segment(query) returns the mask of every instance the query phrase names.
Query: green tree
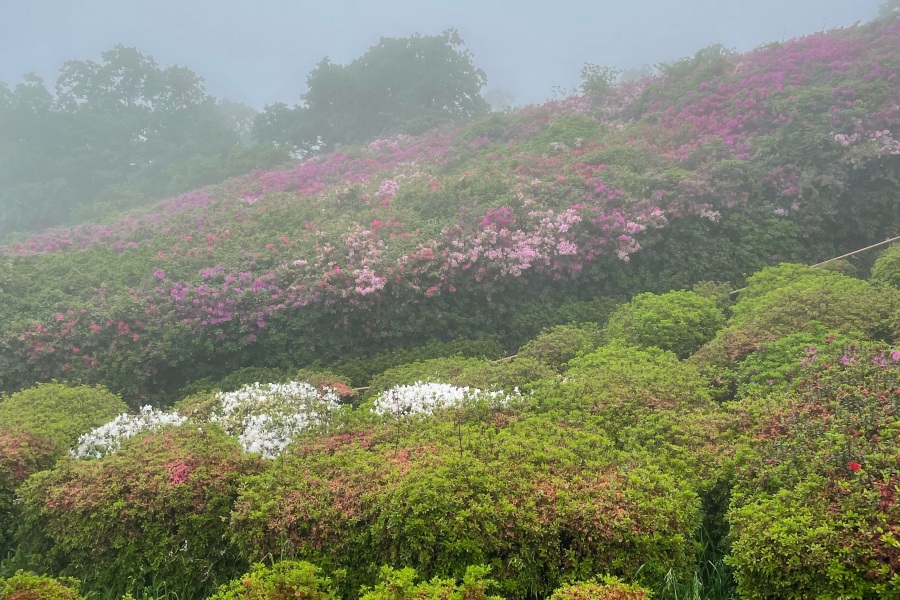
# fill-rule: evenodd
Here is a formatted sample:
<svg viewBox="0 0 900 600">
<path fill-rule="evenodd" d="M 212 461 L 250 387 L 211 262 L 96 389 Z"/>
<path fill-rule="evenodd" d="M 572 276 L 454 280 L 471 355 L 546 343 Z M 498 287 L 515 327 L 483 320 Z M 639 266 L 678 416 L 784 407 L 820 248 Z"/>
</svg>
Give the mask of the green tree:
<svg viewBox="0 0 900 600">
<path fill-rule="evenodd" d="M 87 207 L 102 199 L 110 206 L 123 208 L 200 184 L 209 183 L 256 167 L 284 161 L 283 156 L 274 158 L 257 153 L 267 164 L 252 164 L 247 169 L 245 159 L 234 160 L 231 151 L 250 138 L 253 109 L 233 103 L 218 102 L 206 93 L 203 77 L 182 66 L 160 67 L 151 56 L 121 45 L 101 54 L 101 60 L 67 61 L 61 69 L 52 93 L 36 75 L 28 75 L 13 88 L 0 83 L 0 233 L 31 230 L 65 223 L 74 207 L 82 215 L 98 212 Z M 192 160 L 190 170 L 204 172 L 195 176 L 186 176 L 182 165 Z M 199 158 L 212 160 L 215 164 L 198 166 Z"/>
<path fill-rule="evenodd" d="M 291 146 L 295 151 L 325 150 L 391 133 L 418 133 L 440 124 L 468 119 L 486 114 L 490 107 L 480 94 L 487 81 L 485 72 L 474 66 L 472 53 L 464 48 L 464 43 L 456 30 L 450 29 L 437 36 L 414 35 L 407 38 L 383 38 L 363 55 L 346 65 L 335 64 L 325 57 L 307 77 L 308 91 L 302 96 L 303 104 L 290 108 L 282 104 L 270 105 L 256 122 L 258 139 Z"/>
</svg>

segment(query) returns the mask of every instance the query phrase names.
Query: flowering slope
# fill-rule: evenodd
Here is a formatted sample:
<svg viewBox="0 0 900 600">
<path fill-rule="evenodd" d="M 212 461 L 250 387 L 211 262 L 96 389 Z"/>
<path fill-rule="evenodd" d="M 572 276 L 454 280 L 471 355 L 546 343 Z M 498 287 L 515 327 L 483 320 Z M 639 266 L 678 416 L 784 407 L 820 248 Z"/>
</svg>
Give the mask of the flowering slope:
<svg viewBox="0 0 900 600">
<path fill-rule="evenodd" d="M 897 171 L 900 167 L 900 23 L 888 18 L 862 26 L 815 35 L 738 55 L 708 49 L 664 69 L 661 77 L 623 84 L 602 94 L 572 98 L 417 137 L 400 136 L 302 161 L 287 171 L 257 172 L 165 201 L 147 213 L 122 216 L 107 224 L 48 231 L 4 243 L 0 262 L 0 389 L 12 390 L 53 378 L 102 382 L 137 404 L 171 392 L 192 378 L 223 375 L 239 365 L 296 366 L 363 355 L 388 345 L 401 346 L 416 340 L 480 335 L 491 327 L 513 348 L 522 337 L 508 316 L 524 309 L 529 297 L 579 298 L 685 287 L 703 278 L 735 281 L 764 264 L 787 259 L 810 260 L 884 238 L 900 220 Z"/>
</svg>

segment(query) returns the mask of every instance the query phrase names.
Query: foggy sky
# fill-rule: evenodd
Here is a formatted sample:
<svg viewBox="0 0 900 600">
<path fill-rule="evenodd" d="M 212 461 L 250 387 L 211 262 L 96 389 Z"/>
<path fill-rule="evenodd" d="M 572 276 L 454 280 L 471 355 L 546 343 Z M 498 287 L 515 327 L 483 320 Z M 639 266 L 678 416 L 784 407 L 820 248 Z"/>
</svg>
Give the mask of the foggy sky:
<svg viewBox="0 0 900 600">
<path fill-rule="evenodd" d="M 453 26 L 458 29 L 479 66 L 488 73 L 488 89 L 501 88 L 513 94 L 518 104 L 539 102 L 548 98 L 554 85 L 570 89 L 578 84 L 580 67 L 586 62 L 626 68 L 678 59 L 716 41 L 743 51 L 762 44 L 873 18 L 882 0 L 640 0 L 630 1 L 576 0 L 252 0 L 0 0 L 0 80 L 15 85 L 29 70 L 39 73 L 52 91 L 59 67 L 67 60 L 99 60 L 99 53 L 121 43 L 153 56 L 160 66 L 185 65 L 205 78 L 210 93 L 259 108 L 275 102 L 297 103 L 305 88 L 305 76 L 326 54 L 333 62 L 346 63 L 361 55 L 382 36 L 404 37 L 417 32 L 430 36 Z"/>
</svg>

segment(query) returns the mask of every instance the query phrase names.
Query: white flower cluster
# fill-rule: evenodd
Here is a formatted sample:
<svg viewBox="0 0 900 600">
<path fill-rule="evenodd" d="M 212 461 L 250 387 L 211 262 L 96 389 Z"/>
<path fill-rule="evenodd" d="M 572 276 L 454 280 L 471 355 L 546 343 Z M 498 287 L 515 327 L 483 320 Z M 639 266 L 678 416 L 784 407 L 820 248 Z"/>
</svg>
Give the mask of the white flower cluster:
<svg viewBox="0 0 900 600">
<path fill-rule="evenodd" d="M 308 383 L 292 381 L 284 384 L 249 384 L 236 391 L 217 394 L 218 405 L 213 411 L 210 422 L 217 423 L 228 433 L 237 437 L 245 451 L 260 454 L 265 458 L 275 458 L 303 431 L 321 424 L 331 412 L 340 408 L 340 399 L 332 390 L 321 392 Z"/>
<path fill-rule="evenodd" d="M 156 410 L 150 406 L 143 406 L 138 414 L 121 414 L 111 421 L 79 437 L 76 447 L 70 450 L 70 454 L 75 458 L 101 458 L 118 450 L 126 440 L 139 433 L 150 430 L 154 430 L 166 425 L 182 425 L 187 419 L 173 412 Z"/>
<path fill-rule="evenodd" d="M 396 386 L 380 394 L 374 402 L 372 411 L 380 415 L 392 415 L 429 414 L 438 409 L 461 406 L 469 402 L 483 400 L 495 407 L 505 406 L 512 397 L 503 391 L 483 391 L 477 388 L 461 387 L 449 384 L 418 381 L 411 385 Z M 521 397 L 517 388 L 512 396 Z"/>
</svg>

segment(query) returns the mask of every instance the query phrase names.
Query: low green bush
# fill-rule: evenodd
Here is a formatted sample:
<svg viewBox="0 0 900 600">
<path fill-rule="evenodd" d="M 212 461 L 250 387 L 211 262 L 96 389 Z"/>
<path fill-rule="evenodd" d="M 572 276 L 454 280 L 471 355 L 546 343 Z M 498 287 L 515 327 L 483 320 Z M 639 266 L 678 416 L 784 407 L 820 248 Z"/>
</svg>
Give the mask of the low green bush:
<svg viewBox="0 0 900 600">
<path fill-rule="evenodd" d="M 900 244 L 894 244 L 882 252 L 876 260 L 872 267 L 870 280 L 875 283 L 887 285 L 900 290 Z"/>
<path fill-rule="evenodd" d="M 632 345 L 656 347 L 671 351 L 681 358 L 687 357 L 715 335 L 724 323 L 724 315 L 714 299 L 689 291 L 673 291 L 661 295 L 646 293 L 636 296 L 629 302 L 620 306 L 610 317 L 606 327 L 606 339 L 620 339 Z"/>
<path fill-rule="evenodd" d="M 35 474 L 18 489 L 23 508 L 17 539 L 20 554 L 33 568 L 56 575 L 76 576 L 83 581 L 86 589 L 124 595 L 151 580 L 166 581 L 170 588 L 189 594 L 205 594 L 247 566 L 226 539 L 227 524 L 241 477 L 258 469 L 260 463 L 244 454 L 238 443 L 212 424 L 196 425 L 171 426 L 152 433 L 132 437 L 118 451 L 100 460 L 64 459 L 56 469 Z"/>
<path fill-rule="evenodd" d="M 690 359 L 703 368 L 721 368 L 730 369 L 763 344 L 771 343 L 787 335 L 817 331 L 823 328 L 833 333 L 846 335 L 865 340 L 891 340 L 892 315 L 900 303 L 900 293 L 891 288 L 878 286 L 834 272 L 795 265 L 783 265 L 763 270 L 749 278 L 748 286 L 732 309 L 733 315 L 724 328 Z"/>
<path fill-rule="evenodd" d="M 460 584 L 453 578 L 436 578 L 416 583 L 417 575 L 415 569 L 409 568 L 397 569 L 386 566 L 381 568 L 378 583 L 371 588 L 362 588 L 360 600 L 502 600 L 500 596 L 490 596 L 486 592 L 495 582 L 487 577 L 491 568 L 483 566 L 471 566 L 467 568 Z"/>
<path fill-rule="evenodd" d="M 781 338 L 773 342 L 760 344 L 755 351 L 736 366 L 735 375 L 737 386 L 736 393 L 737 399 L 752 394 L 767 393 L 788 383 L 801 371 L 801 367 L 810 360 L 840 360 L 842 349 L 854 340 L 846 336 L 830 333 L 823 327 L 813 323 L 811 333 L 796 333 Z"/>
<path fill-rule="evenodd" d="M 0 560 L 12 549 L 17 519 L 15 503 L 15 491 L 31 474 L 51 467 L 56 461 L 57 447 L 50 439 L 38 437 L 23 430 L 0 430 Z"/>
<path fill-rule="evenodd" d="M 122 400 L 102 387 L 74 386 L 58 383 L 46 383 L 12 394 L 0 403 L 0 430 L 19 429 L 50 440 L 56 445 L 58 454 L 65 452 L 81 435 L 129 410 Z"/>
<path fill-rule="evenodd" d="M 19 570 L 14 576 L 4 579 L 0 579 L 0 600 L 84 600 L 83 596 L 78 592 L 79 581 L 71 578 L 54 579 L 50 577 L 37 575 Z"/>
<path fill-rule="evenodd" d="M 249 572 L 221 587 L 208 600 L 278 600 L 292 598 L 302 598 L 306 600 L 336 600 L 336 596 L 330 591 L 331 581 L 327 578 L 321 576 L 319 568 L 307 562 L 286 560 L 277 562 L 270 567 L 260 563 L 254 564 Z"/>
<path fill-rule="evenodd" d="M 415 348 L 379 353 L 369 357 L 355 359 L 330 365 L 329 369 L 339 375 L 349 378 L 352 384 L 360 387 L 368 385 L 373 377 L 390 369 L 406 364 L 433 359 L 457 356 L 466 358 L 495 359 L 503 356 L 503 348 L 494 337 L 477 340 L 460 339 L 447 342 L 434 342 Z"/>
<path fill-rule="evenodd" d="M 557 371 L 564 371 L 569 361 L 581 354 L 596 349 L 603 341 L 603 332 L 597 325 L 590 323 L 568 325 L 561 325 L 545 330 L 538 336 L 521 347 L 518 352 L 518 359 L 533 359 Z"/>
<path fill-rule="evenodd" d="M 343 595 L 351 594 L 361 585 L 374 585 L 372 565 L 393 564 L 409 566 L 426 578 L 461 578 L 469 564 L 491 564 L 499 593 L 509 597 L 546 597 L 564 581 L 589 577 L 598 571 L 639 578 L 644 584 L 661 580 L 669 570 L 685 577 L 691 570 L 697 548 L 693 538 L 701 520 L 700 501 L 687 478 L 666 473 L 647 456 L 617 453 L 602 434 L 558 424 L 554 417 L 532 416 L 525 420 L 513 413 L 491 412 L 457 420 L 453 410 L 425 419 L 394 423 L 298 442 L 262 474 L 247 479 L 231 517 L 231 537 L 250 561 L 270 556 L 309 560 L 329 571 L 344 570 L 347 576 L 340 584 Z"/>
<path fill-rule="evenodd" d="M 649 600 L 652 596 L 650 591 L 642 587 L 628 584 L 615 577 L 606 576 L 590 581 L 573 583 L 555 590 L 549 600 Z"/>
<path fill-rule="evenodd" d="M 897 536 L 900 531 L 900 499 L 896 498 L 900 479 L 897 470 L 897 445 L 900 440 L 900 425 L 896 410 L 900 385 L 900 353 L 884 345 L 850 343 L 834 352 L 822 353 L 799 368 L 788 390 L 765 401 L 740 450 L 729 513 L 731 551 L 725 561 L 734 571 L 738 592 L 742 598 L 849 598 L 896 597 L 900 591 L 900 565 Z"/>
</svg>

